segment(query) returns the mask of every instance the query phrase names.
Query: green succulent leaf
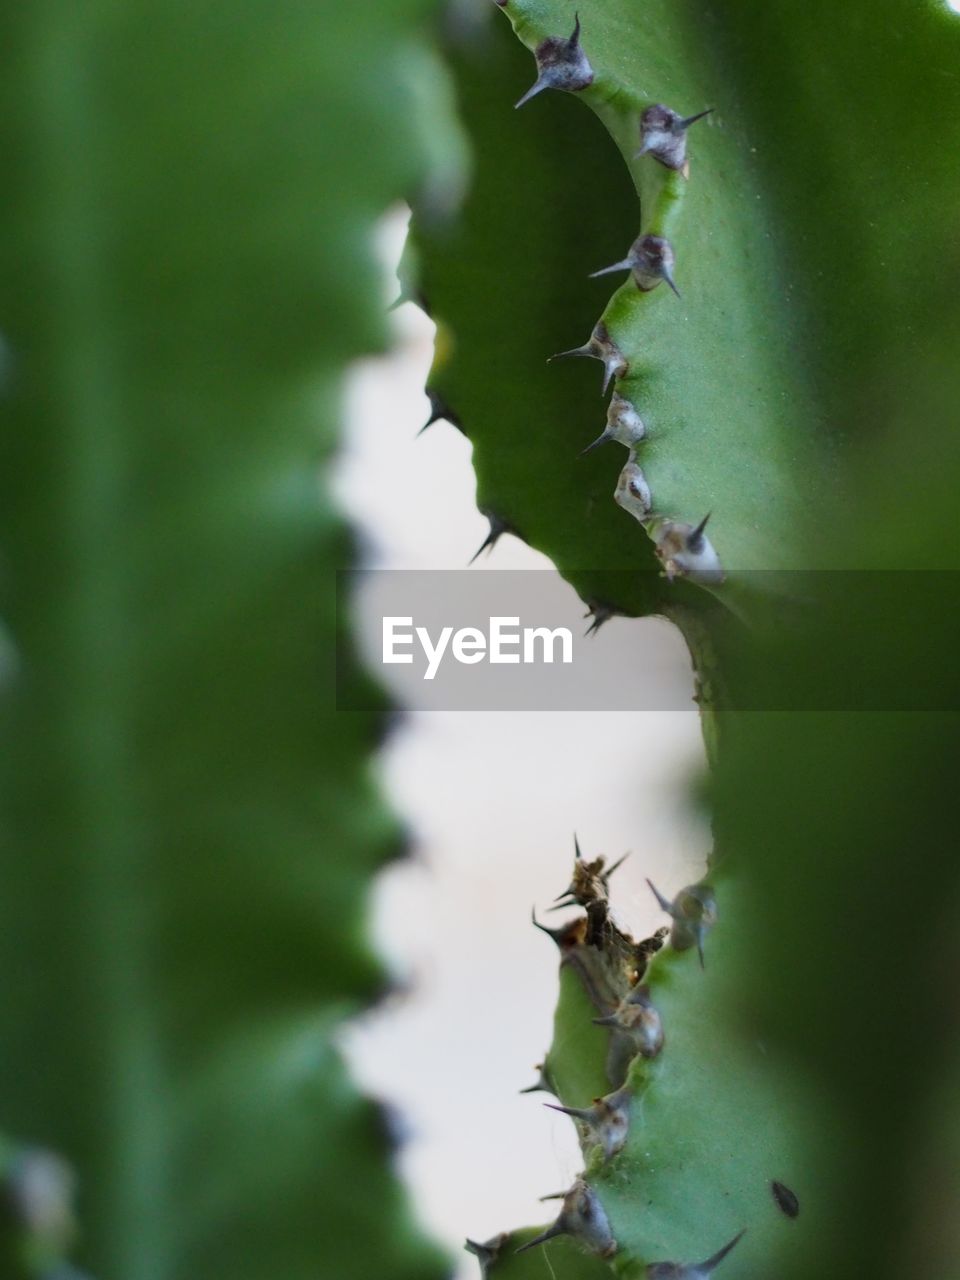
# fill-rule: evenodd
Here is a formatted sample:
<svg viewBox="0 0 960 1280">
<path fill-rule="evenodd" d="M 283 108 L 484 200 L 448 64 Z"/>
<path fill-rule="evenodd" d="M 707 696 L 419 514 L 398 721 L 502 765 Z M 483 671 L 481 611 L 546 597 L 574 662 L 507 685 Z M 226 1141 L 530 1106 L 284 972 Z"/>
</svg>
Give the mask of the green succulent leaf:
<svg viewBox="0 0 960 1280">
<path fill-rule="evenodd" d="M 586 602 L 677 619 L 722 710 L 705 721 L 711 760 L 719 762 L 716 885 L 721 914 L 701 973 L 691 952 L 658 955 L 647 977 L 667 1034 L 662 1054 L 631 1069 L 634 1098 L 626 1147 L 606 1163 L 585 1133 L 585 1169 L 619 1244 L 612 1266 L 633 1280 L 655 1261 L 695 1262 L 748 1228 L 722 1275 L 897 1275 L 926 1266 L 939 1278 L 955 1274 L 958 1251 L 943 1208 L 952 1138 L 931 1138 L 931 1095 L 953 1116 L 960 1110 L 943 1081 L 957 1054 L 944 1017 L 943 964 L 957 962 L 948 922 L 959 898 L 950 822 L 935 810 L 957 734 L 953 585 L 888 576 L 875 589 L 853 575 L 787 583 L 803 606 L 784 616 L 781 579 L 753 570 L 957 567 L 957 336 L 956 157 L 960 143 L 960 20 L 935 0 L 855 0 L 842 6 L 660 2 L 508 0 L 502 10 L 529 53 L 517 53 L 492 26 L 484 44 L 454 54 L 464 113 L 477 142 L 477 178 L 460 227 L 441 236 L 421 222 L 415 239 L 423 292 L 442 332 L 431 382 L 473 442 L 479 506 L 549 556 Z M 601 319 L 630 366 L 616 381 L 648 427 L 635 452 L 653 499 L 652 516 L 693 522 L 712 511 L 710 532 L 728 579 L 706 591 L 661 579 L 645 532 L 610 500 L 624 453 L 612 444 L 577 458 L 604 426 L 599 364 L 545 364 L 551 353 L 583 344 Z M 564 1105 L 585 1109 L 610 1082 L 588 992 L 575 968 L 565 962 L 548 1072 Z M 638 233 L 669 237 L 681 300 L 664 285 L 643 293 L 629 277 L 613 294 L 587 274 L 623 258 Z M 714 108 L 689 134 L 690 178 L 638 156 L 641 113 L 658 102 L 687 115 Z M 576 31 L 594 79 L 571 93 L 543 92 L 510 114 L 538 72 L 529 54 Z M 718 603 L 761 624 L 754 635 L 717 635 Z M 925 886 L 909 907 L 898 869 L 908 848 Z M 793 1219 L 773 1195 L 773 1180 L 797 1194 L 800 1215 Z M 914 909 L 924 936 L 908 949 L 898 945 Z"/>
</svg>

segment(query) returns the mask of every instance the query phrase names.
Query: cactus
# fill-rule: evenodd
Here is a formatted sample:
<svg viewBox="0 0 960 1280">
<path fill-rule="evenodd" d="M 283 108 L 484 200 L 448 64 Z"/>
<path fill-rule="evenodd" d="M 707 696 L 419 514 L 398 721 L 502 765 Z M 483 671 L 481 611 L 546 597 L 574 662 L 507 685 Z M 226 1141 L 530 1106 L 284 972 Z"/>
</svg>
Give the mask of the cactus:
<svg viewBox="0 0 960 1280">
<path fill-rule="evenodd" d="M 836 594 L 819 578 L 785 579 L 768 569 L 956 567 L 956 537 L 947 517 L 960 469 L 949 407 L 957 398 L 955 296 L 935 277 L 957 261 L 951 230 L 957 183 L 948 161 L 960 142 L 960 25 L 945 7 L 897 0 L 829 6 L 631 4 L 628 0 L 497 0 L 528 54 L 497 30 L 452 55 L 477 157 L 475 185 L 458 232 L 441 236 L 420 221 L 412 256 L 442 335 L 429 387 L 473 443 L 478 502 L 495 538 L 509 531 L 549 555 L 601 624 L 610 615 L 664 614 L 684 631 L 698 675 L 716 812 L 716 852 L 702 884 L 654 888 L 672 936 L 634 942 L 610 918 L 606 863 L 580 859 L 566 902 L 584 913 L 548 930 L 561 955 L 554 1039 L 531 1093 L 550 1090 L 579 1132 L 585 1166 L 548 1224 L 468 1246 L 492 1280 L 671 1277 L 910 1273 L 917 1248 L 938 1277 L 956 1274 L 956 1241 L 930 1241 L 950 1212 L 919 1201 L 925 1173 L 906 1175 L 912 1153 L 932 1181 L 956 1153 L 956 1098 L 941 1102 L 951 1137 L 932 1142 L 923 1095 L 948 1098 L 935 997 L 960 886 L 942 846 L 949 827 L 925 803 L 957 738 L 951 717 L 881 715 L 893 689 L 914 712 L 958 705 L 944 597 L 896 583 L 905 621 L 894 625 L 853 573 Z M 902 965 L 890 961 L 890 940 L 903 925 L 903 897 L 888 869 L 908 841 L 911 822 L 926 834 L 923 878 L 939 887 L 921 942 Z M 906 1108 L 889 1136 L 877 1122 L 884 1097 Z M 603 374 L 553 363 L 552 353 L 598 359 Z M 587 277 L 630 273 L 611 299 Z M 877 132 L 887 116 L 923 120 L 917 130 Z M 922 519 L 881 518 L 904 510 L 903 478 Z M 894 434 L 907 428 L 916 453 L 905 461 Z M 891 1015 L 907 1019 L 907 1039 L 893 1033 Z M 614 393 L 605 416 L 597 385 Z"/>
<path fill-rule="evenodd" d="M 413 1226 L 388 1159 L 394 1143 L 382 1113 L 353 1089 L 334 1045 L 339 1022 L 381 994 L 387 980 L 364 935 L 364 902 L 371 875 L 403 850 L 402 832 L 374 789 L 367 766 L 391 710 L 373 688 L 365 710 L 337 715 L 330 670 L 341 645 L 340 679 L 363 691 L 334 602 L 333 570 L 352 561 L 351 539 L 316 471 L 334 455 L 343 366 L 386 340 L 373 235 L 379 213 L 404 195 L 442 191 L 459 158 L 442 75 L 421 28 L 430 7 L 419 0 L 369 0 L 336 9 L 248 0 L 226 7 L 139 0 L 111 6 L 55 1 L 4 7 L 0 33 L 8 58 L 1 92 L 0 146 L 7 183 L 0 248 L 3 446 L 0 506 L 2 577 L 3 850 L 0 865 L 0 1129 L 9 1136 L 1 1164 L 0 1267 L 5 1280 L 67 1280 L 87 1270 L 99 1280 L 440 1277 L 445 1259 Z M 38 1173 L 65 1164 L 73 1166 L 79 1191 L 77 1240 L 49 1186 L 37 1204 Z"/>
</svg>

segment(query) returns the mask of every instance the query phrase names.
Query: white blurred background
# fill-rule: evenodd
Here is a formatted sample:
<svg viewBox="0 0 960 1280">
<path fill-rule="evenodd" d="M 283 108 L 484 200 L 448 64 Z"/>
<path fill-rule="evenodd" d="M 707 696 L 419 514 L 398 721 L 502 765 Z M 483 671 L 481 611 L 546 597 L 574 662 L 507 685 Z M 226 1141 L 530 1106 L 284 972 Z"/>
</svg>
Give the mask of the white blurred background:
<svg viewBox="0 0 960 1280">
<path fill-rule="evenodd" d="M 531 904 L 543 910 L 569 883 L 575 829 L 586 856 L 633 854 L 615 878 L 614 901 L 621 923 L 641 937 L 662 922 L 643 879 L 649 874 L 667 893 L 700 876 L 710 834 L 685 803 L 686 787 L 703 759 L 699 723 L 692 702 L 690 711 L 648 713 L 528 712 L 423 712 L 412 715 L 379 760 L 384 787 L 416 838 L 417 859 L 387 872 L 376 886 L 372 910 L 377 942 L 409 992 L 348 1029 L 344 1045 L 361 1085 L 400 1110 L 408 1135 L 399 1163 L 425 1226 L 463 1260 L 457 1276 L 477 1280 L 477 1262 L 461 1251 L 465 1235 L 481 1240 L 516 1226 L 547 1220 L 538 1197 L 567 1185 L 581 1166 L 572 1122 L 542 1106 L 545 1095 L 520 1096 L 549 1046 L 557 982 L 557 950 L 529 921 Z M 391 314 L 395 346 L 390 356 L 357 365 L 349 387 L 347 442 L 335 483 L 341 503 L 365 535 L 369 568 L 463 569 L 489 528 L 475 507 L 469 441 L 444 422 L 417 436 L 430 411 L 423 389 L 432 356 L 433 324 L 409 303 Z M 681 638 L 663 621 L 612 619 L 592 641 L 608 645 L 614 628 L 631 627 L 638 653 L 683 657 Z M 550 569 L 547 559 L 508 535 L 471 569 Z M 383 223 L 381 241 L 387 300 L 396 294 L 395 273 L 406 230 L 407 212 L 398 209 Z"/>
</svg>

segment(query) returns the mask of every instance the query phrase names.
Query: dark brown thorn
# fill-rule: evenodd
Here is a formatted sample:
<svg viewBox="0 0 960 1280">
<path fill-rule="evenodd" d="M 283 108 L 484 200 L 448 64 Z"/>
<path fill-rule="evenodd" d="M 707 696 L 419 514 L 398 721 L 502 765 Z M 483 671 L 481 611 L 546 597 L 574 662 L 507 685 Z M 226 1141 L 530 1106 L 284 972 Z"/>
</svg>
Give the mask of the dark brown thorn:
<svg viewBox="0 0 960 1280">
<path fill-rule="evenodd" d="M 552 1200 L 564 1200 L 569 1193 L 567 1190 L 555 1193 L 549 1193 L 538 1198 L 541 1203 Z"/>
<path fill-rule="evenodd" d="M 576 50 L 579 44 L 579 40 L 581 31 L 581 25 L 578 12 L 575 15 L 575 23 L 573 31 L 568 41 L 568 46 L 571 52 Z"/>
<path fill-rule="evenodd" d="M 713 112 L 714 108 L 709 108 L 694 115 L 680 120 L 679 127 L 685 131 L 693 124 L 702 119 Z"/>
<path fill-rule="evenodd" d="M 671 902 L 664 898 L 648 877 L 646 881 L 662 909 L 672 916 L 673 909 Z"/>
<path fill-rule="evenodd" d="M 558 1222 L 553 1224 L 538 1236 L 516 1250 L 514 1252 L 518 1254 L 541 1245 L 558 1236 L 566 1233 L 566 1229 Z"/>
<path fill-rule="evenodd" d="M 580 847 L 577 833 L 574 833 L 575 853 L 575 860 L 579 861 L 582 860 L 582 852 Z"/>
<path fill-rule="evenodd" d="M 569 926 L 559 930 L 552 930 L 548 927 L 543 925 L 536 920 L 535 912 L 535 908 L 531 909 L 531 919 L 534 926 L 539 930 L 551 938 L 557 946 L 562 948 L 562 939 L 566 934 Z"/>
<path fill-rule="evenodd" d="M 710 1274 L 726 1257 L 735 1247 L 746 1233 L 746 1229 L 742 1229 L 735 1237 L 708 1259 L 701 1263 L 697 1264 L 696 1271 L 700 1273 Z"/>
<path fill-rule="evenodd" d="M 464 1245 L 465 1250 L 476 1256 L 480 1264 L 481 1274 L 485 1280 L 494 1264 L 497 1260 L 508 1237 L 508 1233 L 502 1233 L 489 1241 L 480 1243 L 467 1238 Z"/>
<path fill-rule="evenodd" d="M 707 514 L 693 530 L 687 535 L 687 546 L 689 550 L 696 554 L 702 550 L 703 542 L 703 534 L 712 513 L 708 512 Z"/>
<path fill-rule="evenodd" d="M 620 1026 L 619 1020 L 615 1014 L 611 1014 L 601 1017 L 592 1019 L 592 1023 L 598 1026 L 616 1028 Z"/>
<path fill-rule="evenodd" d="M 566 1107 L 561 1105 L 553 1104 L 543 1104 L 544 1106 L 574 1118 L 589 1121 L 594 1117 L 590 1110 Z"/>
<path fill-rule="evenodd" d="M 556 1092 L 549 1078 L 546 1061 L 542 1063 L 537 1064 L 535 1068 L 538 1072 L 538 1079 L 536 1083 L 518 1091 L 521 1094 L 531 1094 L 537 1092 L 547 1092 L 555 1095 Z"/>
<path fill-rule="evenodd" d="M 504 533 L 515 533 L 511 526 L 498 516 L 486 513 L 490 528 L 488 535 L 468 562 L 468 565 L 473 564 L 484 550 L 493 548 Z"/>
<path fill-rule="evenodd" d="M 705 972 L 704 943 L 704 931 L 702 925 L 696 927 L 696 945 L 701 968 Z"/>
<path fill-rule="evenodd" d="M 589 274 L 588 278 L 595 278 L 623 270 L 633 270 L 633 258 L 627 258 L 603 268 Z"/>
<path fill-rule="evenodd" d="M 578 900 L 573 894 L 567 893 L 561 896 L 562 900 L 555 900 L 554 904 L 547 908 L 548 912 L 566 909 L 579 905 Z"/>
<path fill-rule="evenodd" d="M 603 873 L 603 878 L 605 881 L 609 881 L 609 879 L 620 866 L 629 858 L 630 855 L 629 851 L 623 855 Z"/>
<path fill-rule="evenodd" d="M 588 611 L 583 618 L 591 617 L 593 620 L 584 635 L 590 635 L 596 633 L 601 626 L 619 613 L 613 606 L 599 602 L 592 603 L 588 602 Z"/>
<path fill-rule="evenodd" d="M 514 105 L 514 109 L 519 109 L 542 91 L 549 87 L 549 79 L 544 72 L 540 72 L 531 88 L 526 91 Z"/>
<path fill-rule="evenodd" d="M 591 349 L 590 344 L 585 344 L 579 347 L 559 352 L 554 354 L 547 358 L 547 363 L 563 358 L 575 357 L 580 358 L 594 358 L 594 353 Z"/>
<path fill-rule="evenodd" d="M 579 453 L 578 457 L 585 456 L 609 440 L 613 439 L 613 435 L 606 428 L 601 435 Z M 603 390 L 606 391 L 606 383 Z"/>
<path fill-rule="evenodd" d="M 681 298 L 680 292 L 674 280 L 672 272 L 665 268 L 662 271 L 662 277 L 677 297 Z"/>
<path fill-rule="evenodd" d="M 459 418 L 436 392 L 427 387 L 426 394 L 430 403 L 430 415 L 427 420 L 417 433 L 417 438 L 421 435 L 431 426 L 440 421 L 445 420 L 458 429 L 462 431 L 462 424 Z"/>
</svg>

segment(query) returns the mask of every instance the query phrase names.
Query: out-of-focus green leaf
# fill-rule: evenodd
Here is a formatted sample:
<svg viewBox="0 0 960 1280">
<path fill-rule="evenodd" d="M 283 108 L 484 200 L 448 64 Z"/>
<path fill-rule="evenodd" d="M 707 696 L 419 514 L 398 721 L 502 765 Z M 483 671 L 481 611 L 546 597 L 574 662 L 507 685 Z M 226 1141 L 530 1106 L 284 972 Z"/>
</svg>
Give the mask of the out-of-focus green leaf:
<svg viewBox="0 0 960 1280">
<path fill-rule="evenodd" d="M 385 980 L 365 941 L 364 900 L 371 874 L 400 848 L 399 834 L 368 776 L 367 758 L 383 729 L 386 706 L 371 692 L 369 713 L 334 711 L 335 569 L 351 561 L 350 540 L 317 477 L 335 447 L 344 363 L 386 341 L 373 229 L 390 202 L 428 189 L 437 203 L 457 181 L 454 133 L 446 123 L 427 144 L 424 121 L 446 106 L 443 79 L 424 42 L 427 3 L 173 5 L 44 0 L 3 10 L 0 30 L 6 57 L 0 128 L 6 191 L 0 239 L 0 325 L 6 344 L 0 495 L 3 615 L 13 648 L 4 669 L 0 931 L 0 1129 L 64 1153 L 81 1178 L 79 1261 L 101 1280 L 435 1277 L 443 1263 L 412 1227 L 385 1158 L 390 1144 L 377 1109 L 354 1094 L 331 1042 L 339 1020 L 377 995 Z"/>
</svg>

